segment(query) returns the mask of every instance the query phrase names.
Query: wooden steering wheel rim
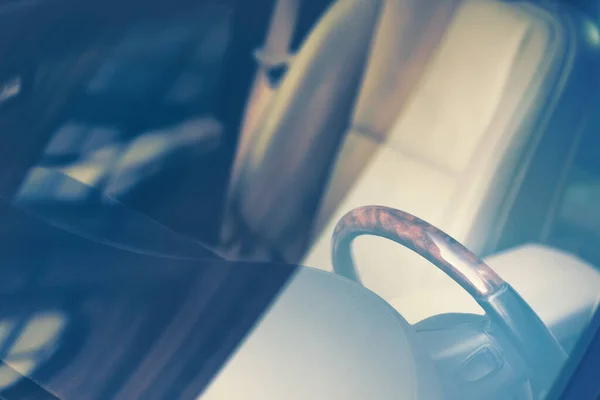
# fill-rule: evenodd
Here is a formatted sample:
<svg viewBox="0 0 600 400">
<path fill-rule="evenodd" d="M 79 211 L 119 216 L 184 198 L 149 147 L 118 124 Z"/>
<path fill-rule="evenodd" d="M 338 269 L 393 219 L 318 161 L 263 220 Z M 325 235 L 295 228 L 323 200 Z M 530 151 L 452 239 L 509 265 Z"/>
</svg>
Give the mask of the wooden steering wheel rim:
<svg viewBox="0 0 600 400">
<path fill-rule="evenodd" d="M 508 284 L 486 264 L 460 243 L 445 233 L 429 223 L 403 211 L 381 206 L 366 206 L 354 209 L 345 215 L 337 224 L 333 236 L 333 264 L 335 272 L 352 280 L 359 281 L 350 252 L 347 248 L 356 237 L 363 235 L 373 235 L 386 238 L 402 245 L 414 251 L 438 267 L 458 283 L 475 298 L 487 297 L 496 293 Z"/>
</svg>

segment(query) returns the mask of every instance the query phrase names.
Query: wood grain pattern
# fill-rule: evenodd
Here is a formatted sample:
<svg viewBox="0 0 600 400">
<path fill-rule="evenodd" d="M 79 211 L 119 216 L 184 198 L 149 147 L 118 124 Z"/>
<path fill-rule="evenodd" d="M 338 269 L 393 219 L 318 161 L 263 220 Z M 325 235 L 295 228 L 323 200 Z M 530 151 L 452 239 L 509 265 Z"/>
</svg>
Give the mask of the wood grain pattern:
<svg viewBox="0 0 600 400">
<path fill-rule="evenodd" d="M 488 297 L 507 285 L 505 281 L 499 276 L 486 264 L 459 242 L 429 223 L 403 211 L 381 206 L 363 206 L 355 209 L 346 214 L 338 223 L 333 234 L 333 250 L 332 254 L 334 271 L 339 274 L 354 280 L 358 280 L 351 253 L 351 242 L 357 237 L 363 235 L 373 235 L 383 237 L 396 242 L 414 251 L 438 267 L 458 283 L 473 296 L 477 298 Z"/>
</svg>

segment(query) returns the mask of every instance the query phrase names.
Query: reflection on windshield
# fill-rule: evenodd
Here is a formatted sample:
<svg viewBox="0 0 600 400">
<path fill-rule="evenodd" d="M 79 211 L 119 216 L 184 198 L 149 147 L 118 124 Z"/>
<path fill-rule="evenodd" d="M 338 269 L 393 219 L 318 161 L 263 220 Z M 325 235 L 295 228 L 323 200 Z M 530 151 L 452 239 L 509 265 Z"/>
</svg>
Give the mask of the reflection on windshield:
<svg viewBox="0 0 600 400">
<path fill-rule="evenodd" d="M 183 122 L 164 129 L 141 134 L 129 142 L 124 143 L 116 139 L 118 132 L 109 128 L 90 128 L 74 125 L 66 125 L 58 131 L 48 148 L 47 154 L 60 159 L 68 159 L 69 152 L 76 154 L 77 160 L 56 166 L 49 165 L 45 167 L 63 173 L 81 182 L 95 187 L 109 196 L 120 198 L 130 193 L 134 188 L 162 171 L 165 166 L 173 167 L 179 161 L 202 155 L 216 149 L 219 144 L 220 134 L 220 127 L 214 120 L 199 118 Z M 43 180 L 43 174 L 32 171 L 24 183 L 19 194 L 20 198 L 55 198 L 59 200 L 78 200 L 77 195 L 68 191 L 63 192 L 58 188 L 46 184 Z M 84 137 L 86 142 L 78 144 Z"/>
<path fill-rule="evenodd" d="M 20 315 L 15 318 L 8 318 L 0 321 L 0 359 L 8 365 L 0 365 L 0 392 L 8 388 L 18 382 L 22 375 L 31 376 L 40 365 L 49 360 L 56 350 L 67 323 L 66 315 L 56 312 L 42 312 L 30 316 Z"/>
<path fill-rule="evenodd" d="M 35 168 L 29 173 L 19 193 L 11 203 L 15 206 L 41 217 L 47 222 L 86 238 L 142 253 L 179 258 L 214 258 L 216 253 L 194 240 L 178 234 L 141 213 L 128 207 L 94 187 L 86 185 L 64 174 L 51 169 Z"/>
</svg>

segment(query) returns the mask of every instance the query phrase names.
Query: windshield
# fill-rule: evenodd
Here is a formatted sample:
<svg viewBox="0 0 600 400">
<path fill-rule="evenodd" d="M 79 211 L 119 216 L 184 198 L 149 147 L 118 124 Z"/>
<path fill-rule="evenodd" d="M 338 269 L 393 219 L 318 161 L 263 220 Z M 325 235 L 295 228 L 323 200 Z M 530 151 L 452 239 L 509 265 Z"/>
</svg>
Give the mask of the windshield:
<svg viewBox="0 0 600 400">
<path fill-rule="evenodd" d="M 595 330 L 594 319 L 600 299 L 600 164 L 596 114 L 600 36 L 591 2 L 549 2 L 362 0 L 163 1 L 85 4 L 0 2 L 0 297 L 0 398 L 290 398 L 543 399 L 575 368 Z"/>
</svg>

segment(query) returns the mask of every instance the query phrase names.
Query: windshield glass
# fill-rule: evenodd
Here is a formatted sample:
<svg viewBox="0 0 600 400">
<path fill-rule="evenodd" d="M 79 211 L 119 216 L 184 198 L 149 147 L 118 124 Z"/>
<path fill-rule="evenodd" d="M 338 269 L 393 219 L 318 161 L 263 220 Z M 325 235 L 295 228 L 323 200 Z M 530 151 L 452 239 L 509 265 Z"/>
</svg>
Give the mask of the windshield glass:
<svg viewBox="0 0 600 400">
<path fill-rule="evenodd" d="M 545 399 L 567 364 L 581 356 L 600 300 L 600 169 L 597 106 L 600 36 L 595 8 L 584 2 L 423 1 L 293 0 L 164 1 L 84 4 L 0 2 L 0 265 L 0 398 L 137 398 L 277 398 L 293 391 L 299 398 L 445 398 Z M 290 377 L 299 374 L 310 384 L 300 391 Z M 370 333 L 363 332 L 354 320 L 369 319 Z M 325 382 L 317 378 L 329 370 L 343 371 Z M 409 361 L 395 365 L 385 354 Z M 363 350 L 338 352 L 344 346 Z M 341 389 L 344 378 L 355 383 Z"/>
</svg>

